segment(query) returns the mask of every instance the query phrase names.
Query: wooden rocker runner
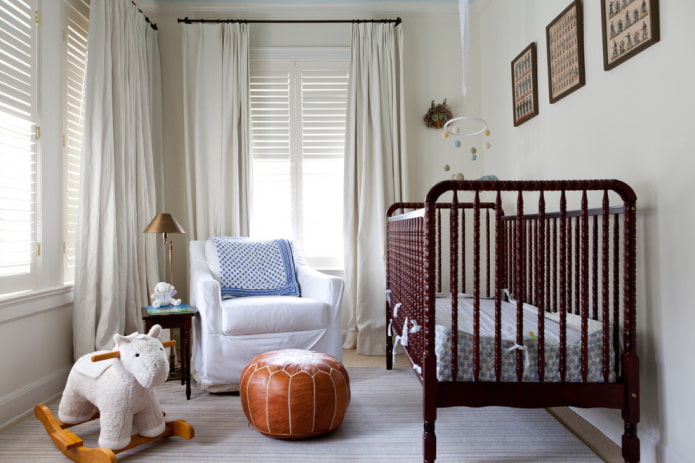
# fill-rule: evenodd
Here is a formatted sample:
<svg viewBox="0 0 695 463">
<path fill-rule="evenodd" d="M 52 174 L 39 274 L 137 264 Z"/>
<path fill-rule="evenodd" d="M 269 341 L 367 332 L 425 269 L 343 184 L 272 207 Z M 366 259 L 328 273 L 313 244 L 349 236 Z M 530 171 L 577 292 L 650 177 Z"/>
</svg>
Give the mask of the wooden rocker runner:
<svg viewBox="0 0 695 463">
<path fill-rule="evenodd" d="M 44 404 L 35 405 L 34 414 L 41 422 L 57 448 L 67 457 L 71 460 L 80 463 L 114 463 L 118 461 L 116 454 L 158 439 L 169 436 L 178 436 L 188 440 L 194 437 L 194 427 L 185 420 L 166 421 L 163 432 L 155 436 L 147 437 L 138 434 L 132 434 L 130 441 L 126 446 L 115 450 L 105 447 L 86 447 L 83 440 L 66 428 L 91 421 L 100 417 L 99 411 L 95 409 L 91 417 L 79 423 L 68 424 L 56 418 L 48 407 Z M 120 358 L 121 351 L 112 351 L 91 356 L 91 361 L 96 362 L 109 359 Z M 162 342 L 162 347 L 171 347 L 176 344 L 174 340 Z"/>
</svg>

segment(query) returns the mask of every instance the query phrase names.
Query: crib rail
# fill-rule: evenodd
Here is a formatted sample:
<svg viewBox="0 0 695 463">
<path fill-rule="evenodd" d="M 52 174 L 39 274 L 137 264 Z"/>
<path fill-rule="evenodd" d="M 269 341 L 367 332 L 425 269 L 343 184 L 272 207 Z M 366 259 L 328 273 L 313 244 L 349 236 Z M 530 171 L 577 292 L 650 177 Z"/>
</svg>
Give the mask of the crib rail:
<svg viewBox="0 0 695 463">
<path fill-rule="evenodd" d="M 489 375 L 482 375 L 481 352 L 484 340 L 480 330 L 481 300 L 486 297 L 495 300 L 494 381 L 509 381 L 502 374 L 503 359 L 509 350 L 502 342 L 501 307 L 505 299 L 516 305 L 515 381 L 522 382 L 532 368 L 534 381 L 548 381 L 545 346 L 545 313 L 559 314 L 559 382 L 566 382 L 569 362 L 567 340 L 568 313 L 580 319 L 580 381 L 616 381 L 622 374 L 621 355 L 635 353 L 635 322 L 634 305 L 635 195 L 628 185 L 616 180 L 590 180 L 586 181 L 447 181 L 434 186 L 423 203 L 399 203 L 390 208 L 387 229 L 387 284 L 390 291 L 387 319 L 391 331 L 401 343 L 417 369 L 434 362 L 435 296 L 443 291 L 451 295 L 451 347 L 450 378 L 455 382 L 459 377 L 459 326 L 458 293 L 467 293 L 473 298 L 472 345 L 469 362 L 473 381 L 490 381 Z M 529 365 L 529 357 L 524 347 L 531 333 L 524 329 L 522 313 L 530 305 L 538 310 L 537 354 L 535 364 Z M 589 323 L 600 325 L 600 379 L 590 378 Z"/>
</svg>

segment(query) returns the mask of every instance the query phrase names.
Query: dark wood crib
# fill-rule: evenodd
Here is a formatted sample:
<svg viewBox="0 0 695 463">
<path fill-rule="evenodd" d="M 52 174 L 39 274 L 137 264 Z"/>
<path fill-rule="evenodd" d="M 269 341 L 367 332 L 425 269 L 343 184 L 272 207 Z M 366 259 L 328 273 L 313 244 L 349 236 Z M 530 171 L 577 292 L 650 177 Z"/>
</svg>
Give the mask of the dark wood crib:
<svg viewBox="0 0 695 463">
<path fill-rule="evenodd" d="M 636 427 L 639 420 L 639 365 L 635 343 L 636 194 L 626 183 L 615 180 L 516 181 L 444 181 L 433 186 L 422 203 L 396 203 L 389 209 L 386 234 L 387 288 L 387 368 L 391 370 L 393 349 L 401 345 L 423 386 L 424 440 L 424 462 L 436 461 L 435 421 L 438 407 L 465 406 L 504 406 L 526 408 L 565 406 L 621 409 L 624 422 L 622 453 L 626 462 L 639 462 L 640 450 Z"/>
</svg>

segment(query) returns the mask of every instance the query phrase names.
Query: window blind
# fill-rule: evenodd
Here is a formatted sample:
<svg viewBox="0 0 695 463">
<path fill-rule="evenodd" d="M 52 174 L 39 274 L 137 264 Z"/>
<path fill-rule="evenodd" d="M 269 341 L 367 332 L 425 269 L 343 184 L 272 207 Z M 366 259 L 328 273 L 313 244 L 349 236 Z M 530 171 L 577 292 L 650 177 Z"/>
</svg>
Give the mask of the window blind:
<svg viewBox="0 0 695 463">
<path fill-rule="evenodd" d="M 32 288 L 35 284 L 35 255 L 37 208 L 37 147 L 38 129 L 36 125 L 36 29 L 34 0 L 15 0 L 0 3 L 0 292 L 13 292 Z"/>
<path fill-rule="evenodd" d="M 252 63 L 250 83 L 251 128 L 251 148 L 253 160 L 253 198 L 251 234 L 260 238 L 282 235 L 298 240 L 308 261 L 313 265 L 323 268 L 342 268 L 343 162 L 345 137 L 348 80 L 348 61 L 300 61 L 276 60 Z"/>
<path fill-rule="evenodd" d="M 80 186 L 80 165 L 83 131 L 83 106 L 85 77 L 87 62 L 87 46 L 89 7 L 88 3 L 82 0 L 65 0 L 68 13 L 64 36 L 65 40 L 65 95 L 64 106 L 65 110 L 64 135 L 64 247 L 64 282 L 69 283 L 74 281 L 75 263 L 75 247 Z"/>
</svg>

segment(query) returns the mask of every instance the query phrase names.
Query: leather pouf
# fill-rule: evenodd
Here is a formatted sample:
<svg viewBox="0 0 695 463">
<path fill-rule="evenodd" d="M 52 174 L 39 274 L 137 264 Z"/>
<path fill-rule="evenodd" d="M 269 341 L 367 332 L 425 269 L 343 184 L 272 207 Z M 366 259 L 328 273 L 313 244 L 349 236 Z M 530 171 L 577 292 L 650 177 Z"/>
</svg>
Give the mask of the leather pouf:
<svg viewBox="0 0 695 463">
<path fill-rule="evenodd" d="M 350 400 L 349 378 L 346 370 L 341 362 L 333 356 L 305 350 L 285 349 L 265 353 L 256 357 L 242 370 L 240 384 L 240 394 L 243 411 L 252 426 L 266 436 L 283 439 L 295 439 L 321 435 L 335 430 L 342 422 Z"/>
</svg>

